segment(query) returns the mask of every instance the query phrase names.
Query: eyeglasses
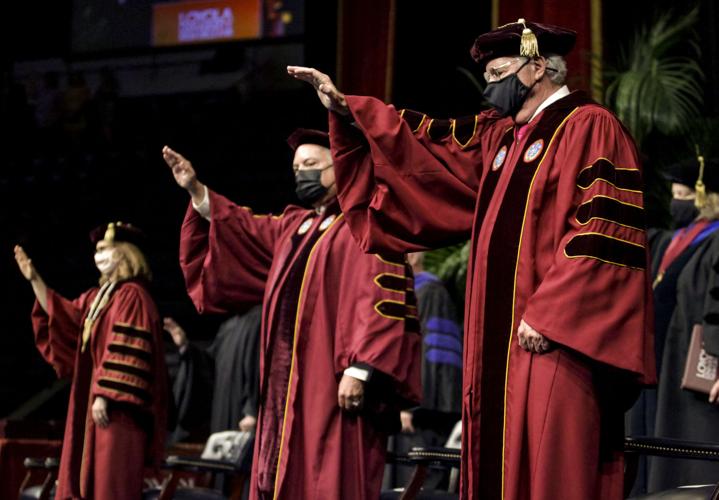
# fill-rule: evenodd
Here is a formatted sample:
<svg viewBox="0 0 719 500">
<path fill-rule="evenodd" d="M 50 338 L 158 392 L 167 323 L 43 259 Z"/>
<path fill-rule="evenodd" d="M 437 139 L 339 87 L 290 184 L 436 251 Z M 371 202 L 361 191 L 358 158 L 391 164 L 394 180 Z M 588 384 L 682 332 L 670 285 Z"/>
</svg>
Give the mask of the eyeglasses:
<svg viewBox="0 0 719 500">
<path fill-rule="evenodd" d="M 489 68 L 483 73 L 484 78 L 487 83 L 495 82 L 501 80 L 507 72 L 510 66 L 519 61 L 521 61 L 525 58 L 516 57 L 509 61 L 493 68 Z"/>
</svg>

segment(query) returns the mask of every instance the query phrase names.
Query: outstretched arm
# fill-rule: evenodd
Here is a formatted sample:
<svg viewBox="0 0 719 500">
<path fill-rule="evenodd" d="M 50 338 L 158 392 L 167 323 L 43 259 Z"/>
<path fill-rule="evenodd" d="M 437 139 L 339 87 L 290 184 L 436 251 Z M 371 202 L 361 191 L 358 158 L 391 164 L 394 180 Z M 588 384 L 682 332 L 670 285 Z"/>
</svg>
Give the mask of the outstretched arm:
<svg viewBox="0 0 719 500">
<path fill-rule="evenodd" d="M 192 163 L 180 154 L 165 145 L 162 151 L 163 158 L 171 170 L 177 184 L 188 192 L 192 201 L 183 223 L 180 241 L 180 261 L 189 294 L 199 311 L 221 313 L 236 312 L 263 300 L 265 283 L 272 263 L 275 246 L 287 220 L 282 216 L 267 216 L 254 214 L 249 208 L 237 205 L 209 189 L 199 181 Z"/>
<path fill-rule="evenodd" d="M 509 128 L 496 113 L 483 113 L 459 119 L 435 120 L 421 113 L 401 111 L 370 97 L 345 95 L 337 89 L 329 76 L 313 68 L 289 66 L 288 73 L 296 79 L 309 83 L 315 90 L 322 104 L 329 110 L 331 145 L 340 204 L 355 238 L 364 250 L 402 252 L 413 251 L 456 243 L 467 238 L 471 229 L 480 179 L 483 173 L 483 151 L 492 147 Z"/>
</svg>

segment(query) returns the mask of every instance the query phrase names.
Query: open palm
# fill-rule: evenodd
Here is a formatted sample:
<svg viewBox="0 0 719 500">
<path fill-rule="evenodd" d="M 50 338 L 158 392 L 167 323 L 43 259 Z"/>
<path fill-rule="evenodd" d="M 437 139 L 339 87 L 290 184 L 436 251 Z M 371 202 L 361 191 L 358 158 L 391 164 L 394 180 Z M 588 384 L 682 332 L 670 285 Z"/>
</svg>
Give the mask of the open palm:
<svg viewBox="0 0 719 500">
<path fill-rule="evenodd" d="M 23 248 L 17 244 L 14 248 L 15 259 L 22 274 L 25 278 L 29 281 L 33 280 L 37 275 L 37 274 L 31 259 L 27 255 Z"/>
<path fill-rule="evenodd" d="M 197 177 L 194 169 L 190 161 L 180 154 L 176 152 L 167 146 L 164 146 L 162 152 L 163 158 L 172 171 L 174 178 L 179 186 L 187 190 L 191 190 L 197 182 Z"/>
</svg>

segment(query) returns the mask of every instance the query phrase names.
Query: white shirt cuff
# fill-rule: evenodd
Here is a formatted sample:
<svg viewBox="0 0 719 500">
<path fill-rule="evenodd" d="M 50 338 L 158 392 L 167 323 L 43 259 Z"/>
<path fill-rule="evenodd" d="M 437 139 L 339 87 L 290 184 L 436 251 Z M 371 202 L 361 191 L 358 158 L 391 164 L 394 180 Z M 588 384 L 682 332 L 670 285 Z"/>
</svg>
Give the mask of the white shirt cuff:
<svg viewBox="0 0 719 500">
<path fill-rule="evenodd" d="M 368 370 L 354 366 L 351 366 L 344 370 L 343 374 L 349 376 L 364 382 L 367 382 L 370 374 Z"/>
<path fill-rule="evenodd" d="M 197 211 L 199 215 L 208 221 L 210 221 L 210 213 L 211 215 L 210 207 L 209 192 L 207 186 L 204 186 L 204 195 L 203 199 L 199 205 L 196 205 L 193 200 L 192 205 L 193 209 Z"/>
</svg>

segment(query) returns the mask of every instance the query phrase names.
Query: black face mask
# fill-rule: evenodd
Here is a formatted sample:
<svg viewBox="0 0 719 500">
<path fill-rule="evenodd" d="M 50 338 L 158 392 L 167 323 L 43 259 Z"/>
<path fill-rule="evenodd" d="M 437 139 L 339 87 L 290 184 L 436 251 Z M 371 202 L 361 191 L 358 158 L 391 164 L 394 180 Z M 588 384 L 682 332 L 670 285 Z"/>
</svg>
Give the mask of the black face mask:
<svg viewBox="0 0 719 500">
<path fill-rule="evenodd" d="M 328 188 L 322 185 L 320 180 L 323 169 L 316 169 L 314 170 L 298 170 L 295 175 L 296 185 L 296 193 L 300 201 L 310 205 L 316 202 L 326 195 Z"/>
<path fill-rule="evenodd" d="M 522 83 L 517 74 L 529 61 L 528 59 L 516 72 L 496 82 L 488 83 L 483 93 L 484 98 L 504 117 L 516 115 L 527 97 L 529 92 L 536 82 L 529 87 Z"/>
<path fill-rule="evenodd" d="M 693 222 L 699 214 L 699 211 L 695 205 L 694 200 L 686 200 L 672 199 L 670 203 L 670 212 L 675 224 L 675 229 L 679 229 L 687 226 Z"/>
</svg>

